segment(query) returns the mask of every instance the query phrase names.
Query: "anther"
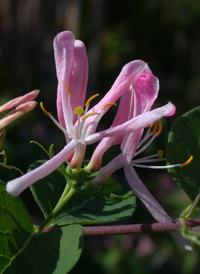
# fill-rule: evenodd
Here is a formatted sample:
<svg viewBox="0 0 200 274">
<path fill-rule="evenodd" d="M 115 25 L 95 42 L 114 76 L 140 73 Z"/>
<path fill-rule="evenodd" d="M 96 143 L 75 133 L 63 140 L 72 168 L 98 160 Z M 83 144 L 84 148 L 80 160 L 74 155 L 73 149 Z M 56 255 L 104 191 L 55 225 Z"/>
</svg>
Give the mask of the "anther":
<svg viewBox="0 0 200 274">
<path fill-rule="evenodd" d="M 50 117 L 51 115 L 51 113 L 47 111 L 44 107 L 42 102 L 40 102 L 40 106 L 42 110 L 46 115 Z"/>
<path fill-rule="evenodd" d="M 89 113 L 81 117 L 81 120 L 84 120 L 88 117 L 94 115 L 99 115 L 99 113 L 95 112 L 91 113 Z"/>
<path fill-rule="evenodd" d="M 1 136 L 0 143 L 5 139 L 6 133 L 5 128 L 3 128 L 0 134 Z"/>
<path fill-rule="evenodd" d="M 111 103 L 104 104 L 101 109 L 104 110 L 106 106 L 113 105 L 113 106 L 117 106 L 117 104 L 113 102 L 109 102 Z"/>
<path fill-rule="evenodd" d="M 154 123 L 154 128 L 152 132 L 151 131 L 151 136 L 154 136 L 155 132 L 156 134 L 157 128 L 157 122 Z M 149 128 L 151 129 L 153 127 L 153 123 L 152 126 L 151 124 Z"/>
<path fill-rule="evenodd" d="M 159 129 L 158 130 L 156 134 L 156 138 L 157 137 L 161 134 L 162 130 L 162 124 L 160 120 L 158 120 Z"/>
<path fill-rule="evenodd" d="M 4 159 L 4 164 L 6 164 L 7 160 L 7 156 L 5 152 L 6 151 L 2 151 L 0 154 L 1 155 L 3 155 Z"/>
<path fill-rule="evenodd" d="M 191 163 L 193 159 L 193 155 L 191 155 L 189 159 L 184 163 L 179 166 L 181 168 L 186 166 Z"/>
<path fill-rule="evenodd" d="M 82 107 L 80 106 L 79 106 L 75 108 L 74 111 L 75 114 L 79 115 L 83 114 L 84 111 Z"/>
<path fill-rule="evenodd" d="M 164 151 L 163 150 L 159 150 L 157 151 L 158 155 L 158 158 L 161 159 L 164 157 Z"/>
<path fill-rule="evenodd" d="M 71 93 L 69 89 L 63 80 L 62 82 L 69 95 L 71 96 Z"/>
<path fill-rule="evenodd" d="M 91 101 L 95 98 L 99 96 L 99 94 L 96 94 L 92 96 L 86 101 L 85 106 L 86 108 L 88 106 Z"/>
</svg>

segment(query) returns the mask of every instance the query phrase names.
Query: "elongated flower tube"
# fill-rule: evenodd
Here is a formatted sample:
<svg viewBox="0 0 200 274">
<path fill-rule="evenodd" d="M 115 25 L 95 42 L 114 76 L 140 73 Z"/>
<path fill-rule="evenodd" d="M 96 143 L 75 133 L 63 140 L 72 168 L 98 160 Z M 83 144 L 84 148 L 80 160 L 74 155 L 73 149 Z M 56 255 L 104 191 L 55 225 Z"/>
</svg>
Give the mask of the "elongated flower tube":
<svg viewBox="0 0 200 274">
<path fill-rule="evenodd" d="M 24 114 L 32 110 L 37 104 L 37 102 L 33 101 L 38 95 L 39 91 L 37 90 L 35 90 L 22 96 L 16 98 L 8 102 L 1 106 L 0 107 L 0 113 L 8 110 L 13 109 L 10 112 L 0 119 L 0 130 L 2 129 L 15 120 L 20 117 Z"/>
<path fill-rule="evenodd" d="M 54 157 L 38 168 L 18 178 L 7 183 L 6 190 L 13 195 L 18 195 L 26 188 L 40 179 L 46 176 L 57 168 L 67 159 L 69 160 L 72 168 L 78 171 L 82 163 L 85 153 L 86 146 L 101 140 L 106 137 L 119 136 L 133 132 L 141 128 L 148 127 L 151 123 L 157 121 L 152 117 L 159 117 L 173 115 L 175 107 L 170 103 L 163 107 L 154 111 L 144 119 L 140 115 L 125 122 L 103 131 L 95 133 L 98 123 L 102 117 L 120 96 L 127 91 L 137 77 L 144 72 L 151 73 L 146 63 L 140 60 L 133 61 L 127 64 L 123 67 L 121 72 L 111 88 L 108 92 L 93 108 L 89 110 L 89 106 L 90 102 L 96 95 L 90 98 L 85 104 L 85 111 L 84 104 L 88 73 L 87 56 L 84 44 L 80 41 L 75 39 L 73 34 L 67 31 L 58 34 L 54 40 L 54 47 L 56 67 L 58 82 L 57 106 L 59 123 L 53 118 L 51 114 L 44 109 L 43 105 L 41 105 L 44 111 L 64 133 L 68 144 Z"/>
</svg>

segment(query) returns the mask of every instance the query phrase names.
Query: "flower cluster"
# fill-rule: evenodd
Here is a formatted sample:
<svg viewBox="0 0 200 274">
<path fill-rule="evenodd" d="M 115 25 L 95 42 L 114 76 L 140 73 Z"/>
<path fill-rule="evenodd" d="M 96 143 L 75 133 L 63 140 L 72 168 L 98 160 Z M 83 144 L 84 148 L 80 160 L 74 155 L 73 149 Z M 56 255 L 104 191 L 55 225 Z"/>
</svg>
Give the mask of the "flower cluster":
<svg viewBox="0 0 200 274">
<path fill-rule="evenodd" d="M 132 158 L 142 152 L 161 132 L 161 124 L 160 119 L 163 117 L 172 116 L 175 112 L 175 106 L 170 102 L 163 106 L 154 110 L 150 110 L 154 102 L 158 95 L 159 87 L 159 81 L 152 73 L 150 69 L 146 63 L 140 60 L 133 61 L 125 65 L 111 88 L 103 98 L 93 107 L 89 109 L 90 103 L 97 95 L 92 96 L 84 105 L 88 78 L 88 61 L 85 46 L 82 41 L 76 40 L 71 32 L 66 31 L 58 34 L 54 40 L 54 47 L 56 67 L 58 81 L 57 98 L 57 109 L 59 122 L 48 112 L 41 106 L 44 111 L 64 133 L 66 140 L 66 145 L 59 153 L 39 167 L 32 171 L 18 178 L 7 183 L 6 189 L 12 195 L 18 195 L 26 188 L 40 179 L 46 176 L 57 168 L 67 159 L 75 173 L 79 172 L 85 155 L 86 146 L 96 142 L 101 141 L 94 152 L 92 157 L 88 165 L 85 169 L 88 171 L 100 169 L 104 153 L 110 146 L 120 144 L 121 146 L 121 153 L 101 170 L 99 175 L 91 182 L 95 184 L 104 184 L 113 172 L 120 168 L 124 168 L 125 175 L 131 187 L 139 198 L 145 205 L 157 221 L 162 222 L 171 221 L 171 219 L 146 188 L 132 166 L 143 166 L 143 164 L 154 160 L 155 155 L 138 160 Z M 95 131 L 102 117 L 120 97 L 120 102 L 116 116 L 111 127 L 99 132 Z M 189 249 L 191 248 L 184 239 L 177 233 L 176 238 Z M 141 141 L 144 129 L 150 127 L 145 136 Z"/>
</svg>

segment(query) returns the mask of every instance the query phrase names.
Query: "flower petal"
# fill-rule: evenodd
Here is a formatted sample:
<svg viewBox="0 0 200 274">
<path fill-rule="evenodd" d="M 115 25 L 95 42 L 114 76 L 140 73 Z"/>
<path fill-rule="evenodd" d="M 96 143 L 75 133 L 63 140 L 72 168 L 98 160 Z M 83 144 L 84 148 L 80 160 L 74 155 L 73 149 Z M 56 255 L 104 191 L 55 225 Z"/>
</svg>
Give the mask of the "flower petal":
<svg viewBox="0 0 200 274">
<path fill-rule="evenodd" d="M 100 113 L 102 110 L 102 106 L 106 104 L 111 102 L 115 102 L 129 87 L 133 82 L 135 78 L 145 70 L 149 72 L 151 72 L 148 66 L 144 61 L 140 60 L 135 60 L 125 65 L 111 88 L 98 104 L 97 104 L 88 112 L 96 112 Z M 91 125 L 92 125 L 94 120 L 97 119 L 93 116 L 91 116 L 86 120 L 85 127 L 86 128 L 87 128 Z M 107 106 L 105 110 L 106 110 L 104 114 L 109 110 L 110 106 Z M 93 133 L 95 130 L 94 128 Z"/>
<path fill-rule="evenodd" d="M 73 34 L 74 33 L 68 32 L 70 31 L 65 31 L 60 33 L 54 38 L 54 55 L 55 59 L 57 76 L 58 80 L 58 88 L 57 105 L 58 117 L 61 125 L 68 130 L 70 125 L 69 120 L 67 108 L 68 102 L 68 97 L 69 95 L 64 86 L 62 80 L 66 84 L 69 89 L 70 75 L 71 77 L 73 63 L 74 49 L 75 38 Z"/>
<path fill-rule="evenodd" d="M 64 86 L 62 81 L 64 81 L 71 93 L 70 104 L 71 116 L 73 124 L 77 121 L 77 116 L 74 112 L 75 107 L 79 106 L 83 107 L 84 105 L 87 85 L 88 77 L 88 63 L 87 54 L 85 46 L 83 42 L 75 39 L 73 34 L 68 31 L 59 33 L 54 40 L 54 46 L 56 66 L 58 81 L 58 92 L 57 103 L 58 117 L 61 125 L 69 131 L 70 125 L 69 119 L 69 115 L 67 109 L 68 97 L 69 95 Z"/>
<path fill-rule="evenodd" d="M 6 186 L 6 188 L 7 192 L 14 196 L 15 196 L 19 195 L 22 191 L 37 181 L 43 178 L 55 170 L 64 162 L 66 158 L 72 151 L 76 146 L 77 142 L 73 140 L 67 145 L 59 153 L 39 167 L 25 174 L 18 178 L 8 182 Z"/>
<path fill-rule="evenodd" d="M 159 89 L 159 82 L 157 78 L 151 73 L 149 73 L 149 66 L 142 73 L 138 75 L 126 91 L 121 95 L 119 107 L 111 128 L 118 125 L 122 124 L 131 119 L 149 110 L 157 97 Z M 124 135 L 109 137 L 103 139 L 99 144 L 95 150 L 88 166 L 87 165 L 88 169 L 94 169 L 98 170 L 101 166 L 102 160 L 103 155 L 110 146 L 120 144 L 124 139 Z M 138 134 L 136 139 L 135 132 L 131 135 L 127 136 L 130 146 L 128 150 L 129 156 L 129 161 L 131 161 L 143 132 L 143 130 L 140 130 L 140 134 Z"/>
<path fill-rule="evenodd" d="M 76 120 L 77 120 L 77 116 L 74 112 L 74 109 L 79 106 L 84 107 L 86 93 L 88 78 L 88 61 L 87 54 L 85 46 L 83 42 L 79 40 L 75 40 L 74 53 L 73 63 L 72 68 L 72 72 L 70 76 L 69 89 L 72 94 L 70 102 L 71 106 L 73 124 L 75 124 Z"/>
<path fill-rule="evenodd" d="M 130 186 L 133 190 L 136 195 L 142 202 L 146 207 L 154 218 L 159 222 L 162 223 L 166 222 L 170 222 L 172 221 L 171 217 L 167 214 L 161 206 L 152 195 L 148 190 L 140 179 L 135 171 L 132 166 L 129 165 L 124 168 L 125 175 L 128 181 Z M 192 243 L 182 237 L 180 233 L 174 232 L 176 233 L 171 233 L 174 238 L 183 246 L 188 250 L 192 250 Z"/>
<path fill-rule="evenodd" d="M 122 124 L 112 128 L 99 132 L 92 134 L 85 139 L 84 142 L 86 144 L 90 144 L 98 141 L 106 137 L 121 135 L 124 135 L 150 126 L 150 125 L 163 117 L 165 117 L 172 116 L 175 112 L 176 109 L 174 105 L 170 102 L 164 106 L 142 114 Z"/>
</svg>

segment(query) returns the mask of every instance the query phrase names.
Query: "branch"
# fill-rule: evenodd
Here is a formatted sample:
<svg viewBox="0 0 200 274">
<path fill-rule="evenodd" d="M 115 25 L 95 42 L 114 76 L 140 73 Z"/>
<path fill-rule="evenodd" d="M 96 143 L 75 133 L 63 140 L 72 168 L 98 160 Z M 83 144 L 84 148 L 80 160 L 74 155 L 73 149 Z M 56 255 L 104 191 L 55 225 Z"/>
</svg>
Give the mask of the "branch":
<svg viewBox="0 0 200 274">
<path fill-rule="evenodd" d="M 180 220 L 176 220 L 178 221 L 175 221 L 164 223 L 142 224 L 130 225 L 102 226 L 98 226 L 84 227 L 83 236 L 93 236 L 110 235 L 131 234 L 153 233 L 155 233 L 170 232 L 180 230 L 182 227 Z M 200 219 L 196 219 L 194 220 L 186 221 L 186 223 L 185 223 L 187 227 L 192 227 L 199 226 L 200 224 Z"/>
<path fill-rule="evenodd" d="M 182 227 L 180 220 L 175 221 L 163 223 L 142 224 L 130 225 L 125 225 L 103 226 L 98 226 L 84 227 L 83 236 L 98 236 L 111 235 L 132 234 L 154 233 L 170 232 L 180 230 Z M 185 222 L 185 225 L 189 228 L 200 226 L 200 219 L 193 219 L 195 220 L 190 220 Z M 44 233 L 57 228 L 59 227 L 46 227 L 43 229 Z"/>
</svg>

